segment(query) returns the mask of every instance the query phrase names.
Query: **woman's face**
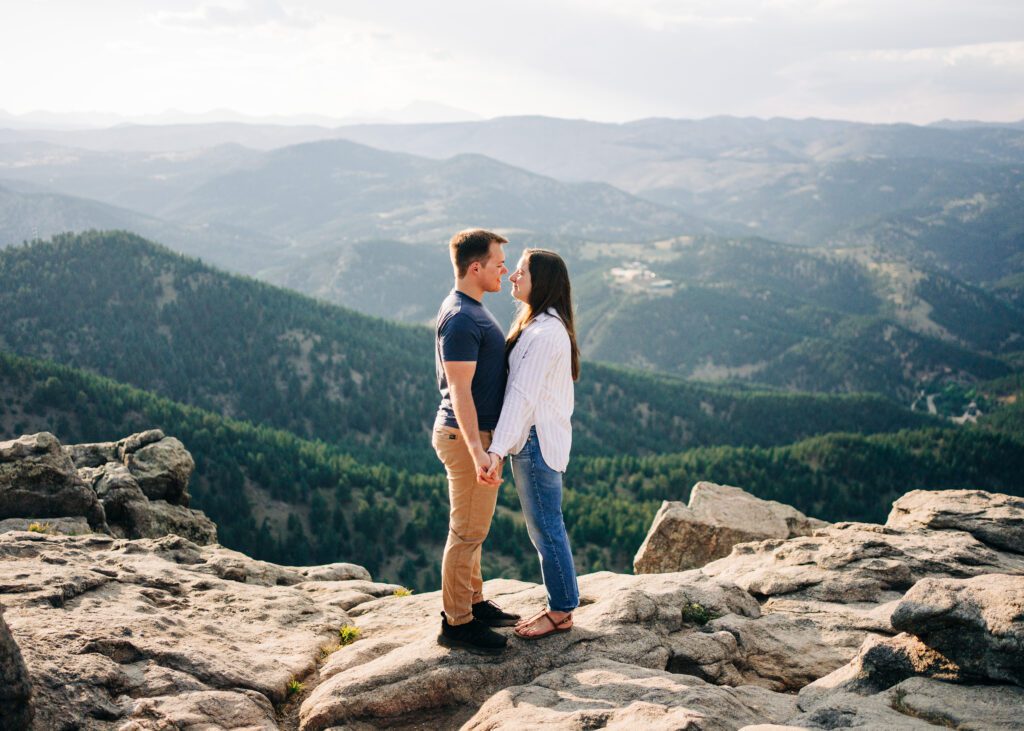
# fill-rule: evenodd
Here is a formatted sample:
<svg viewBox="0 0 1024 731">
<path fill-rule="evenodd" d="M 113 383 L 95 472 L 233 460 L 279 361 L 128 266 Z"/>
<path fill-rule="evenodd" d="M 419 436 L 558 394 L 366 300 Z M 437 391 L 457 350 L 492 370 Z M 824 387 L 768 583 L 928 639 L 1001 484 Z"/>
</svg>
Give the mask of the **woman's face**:
<svg viewBox="0 0 1024 731">
<path fill-rule="evenodd" d="M 531 280 L 529 270 L 529 262 L 528 257 L 524 254 L 520 259 L 514 272 L 510 275 L 509 279 L 512 284 L 512 296 L 516 299 L 521 301 L 527 304 L 531 288 Z"/>
</svg>

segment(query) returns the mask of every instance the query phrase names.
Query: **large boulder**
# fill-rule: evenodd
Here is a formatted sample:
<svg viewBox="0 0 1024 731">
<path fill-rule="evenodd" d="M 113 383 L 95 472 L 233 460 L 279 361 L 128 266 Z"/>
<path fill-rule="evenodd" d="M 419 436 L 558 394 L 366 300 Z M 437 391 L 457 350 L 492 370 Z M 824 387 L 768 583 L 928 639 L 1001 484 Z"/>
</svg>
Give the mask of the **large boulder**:
<svg viewBox="0 0 1024 731">
<path fill-rule="evenodd" d="M 170 534 L 178 535 L 200 544 L 217 543 L 216 526 L 203 512 L 162 500 L 148 498 L 135 475 L 129 468 L 119 462 L 108 462 L 98 467 L 82 467 L 78 473 L 92 485 L 104 508 L 110 530 L 115 536 L 130 538 L 154 538 Z"/>
<path fill-rule="evenodd" d="M 129 522 L 130 518 L 129 505 L 133 503 L 146 504 L 148 500 L 134 477 L 124 465 L 116 462 L 109 462 L 97 467 L 85 467 L 78 470 L 79 475 L 90 485 L 103 505 L 107 520 L 114 534 L 120 537 L 140 537 L 131 535 Z"/>
<path fill-rule="evenodd" d="M 92 527 L 102 530 L 105 526 L 104 511 L 95 493 L 78 475 L 74 464 L 54 435 L 47 431 L 0 443 L 0 518 L 24 517 L 43 518 L 73 516 L 84 516 Z"/>
<path fill-rule="evenodd" d="M 496 658 L 438 646 L 440 592 L 406 595 L 394 584 L 373 582 L 366 570 L 348 563 L 305 568 L 274 565 L 216 545 L 201 545 L 178 536 L 134 540 L 95 534 L 72 537 L 19 531 L 0 534 L 0 600 L 8 606 L 6 620 L 18 640 L 34 690 L 37 728 L 106 727 L 140 731 L 156 728 L 287 728 L 316 731 L 334 728 L 509 728 L 538 725 L 558 729 L 605 727 L 790 729 L 795 728 L 932 728 L 929 720 L 969 728 L 1012 728 L 1023 689 L 1005 683 L 1021 673 L 1019 582 L 1024 576 L 1024 555 L 1002 549 L 963 530 L 839 524 L 815 529 L 811 535 L 738 544 L 730 555 L 696 570 L 641 575 L 595 574 L 580 576 L 581 601 L 572 631 L 532 643 L 510 636 L 508 650 Z M 144 504 L 187 509 L 145 496 L 123 458 L 166 438 L 160 433 L 142 433 L 114 459 L 83 467 L 115 512 Z M 512 611 L 531 614 L 546 601 L 544 587 L 520 581 L 491 580 L 484 593 Z M 109 447 L 81 450 L 82 460 L 95 463 L 109 455 Z M 980 675 L 988 685 L 967 685 Z"/>
<path fill-rule="evenodd" d="M 123 445 L 119 442 L 119 452 L 125 465 L 136 480 L 144 493 L 150 500 L 163 500 L 173 505 L 188 506 L 190 497 L 187 490 L 190 477 L 195 467 L 193 458 L 180 441 L 173 437 L 165 437 L 158 429 L 148 433 L 152 437 L 161 437 L 144 443 L 132 450 L 133 443 L 130 436 Z"/>
<path fill-rule="evenodd" d="M 886 522 L 887 526 L 904 530 L 931 530 L 948 529 L 966 531 L 988 545 L 1001 549 L 1024 554 L 1024 498 L 975 490 L 957 490 L 935 491 L 914 490 L 896 500 Z"/>
<path fill-rule="evenodd" d="M 926 719 L 935 726 L 957 729 L 961 731 L 1019 731 L 1022 727 L 1022 710 L 1024 706 L 1024 689 L 1014 686 L 953 684 L 923 677 L 914 677 L 902 682 L 891 690 L 888 695 L 891 706 L 908 717 Z"/>
<path fill-rule="evenodd" d="M 814 705 L 819 699 L 837 692 L 870 695 L 877 694 L 913 677 L 926 677 L 949 681 L 962 681 L 962 672 L 957 665 L 912 635 L 902 633 L 891 638 L 868 637 L 855 657 L 846 665 L 800 689 L 801 702 L 805 706 Z"/>
<path fill-rule="evenodd" d="M 115 442 L 91 443 L 65 446 L 65 450 L 78 468 L 100 468 L 106 465 L 119 464 L 125 466 L 145 496 L 153 500 L 164 500 L 175 505 L 189 506 L 188 484 L 195 465 L 193 458 L 181 441 L 173 437 L 167 437 L 161 429 L 151 429 L 130 435 Z"/>
<path fill-rule="evenodd" d="M 965 580 L 945 579 L 924 579 L 909 590 L 892 614 L 892 623 L 897 629 L 914 634 L 930 647 L 941 653 L 961 667 L 963 671 L 982 678 L 1024 686 L 1024 575 L 990 575 Z"/>
<path fill-rule="evenodd" d="M 174 533 L 200 544 L 217 543 L 216 526 L 204 513 L 189 508 L 188 482 L 194 467 L 194 460 L 181 442 L 155 429 L 134 434 L 115 442 L 62 446 L 52 434 L 42 433 L 0 444 L 0 520 L 0 532 L 28 529 L 32 522 L 40 522 L 43 529 L 50 532 L 81 533 L 92 529 L 127 538 L 157 537 Z M 89 523 L 82 531 L 76 521 L 83 518 Z"/>
<path fill-rule="evenodd" d="M 692 673 L 715 683 L 754 684 L 776 690 L 795 690 L 842 667 L 856 656 L 866 637 L 881 640 L 897 633 L 890 616 L 908 589 L 924 577 L 969 577 L 995 573 L 1024 573 L 1024 563 L 1019 555 L 997 550 L 962 531 L 899 530 L 871 524 L 841 523 L 814 531 L 814 535 L 738 545 L 731 555 L 702 567 L 701 573 L 740 586 L 761 601 L 761 616 L 756 619 L 727 615 L 712 619 L 699 631 L 678 639 L 672 661 L 678 671 Z"/>
<path fill-rule="evenodd" d="M 773 501 L 759 499 L 739 488 L 700 481 L 692 488 L 689 503 L 664 501 L 643 543 L 634 559 L 634 572 L 639 573 L 661 573 L 698 568 L 714 560 L 728 555 L 734 546 L 740 543 L 770 539 L 785 539 L 796 536 L 810 535 L 815 529 L 828 524 L 806 516 L 792 507 Z"/>
<path fill-rule="evenodd" d="M 4 608 L 0 603 L 0 731 L 22 731 L 29 728 L 33 715 L 30 703 L 31 693 L 31 683 L 20 651 L 4 619 Z"/>
<path fill-rule="evenodd" d="M 783 728 L 933 728 L 937 726 L 977 731 L 1020 728 L 1020 708 L 1024 707 L 1024 688 L 1004 685 L 969 685 L 957 665 L 912 635 L 902 634 L 886 640 L 869 639 L 855 658 L 847 665 L 803 688 L 798 697 L 799 714 L 787 719 Z"/>
</svg>

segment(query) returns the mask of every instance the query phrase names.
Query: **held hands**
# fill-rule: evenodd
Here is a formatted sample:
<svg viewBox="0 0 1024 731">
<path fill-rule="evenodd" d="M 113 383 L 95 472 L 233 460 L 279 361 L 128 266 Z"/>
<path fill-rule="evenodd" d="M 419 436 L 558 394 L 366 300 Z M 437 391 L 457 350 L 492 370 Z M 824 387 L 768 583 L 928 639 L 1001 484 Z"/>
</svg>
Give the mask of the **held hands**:
<svg viewBox="0 0 1024 731">
<path fill-rule="evenodd" d="M 479 483 L 495 487 L 500 486 L 502 479 L 503 459 L 492 453 L 485 453 L 482 459 L 475 459 L 477 470 L 477 479 Z"/>
</svg>

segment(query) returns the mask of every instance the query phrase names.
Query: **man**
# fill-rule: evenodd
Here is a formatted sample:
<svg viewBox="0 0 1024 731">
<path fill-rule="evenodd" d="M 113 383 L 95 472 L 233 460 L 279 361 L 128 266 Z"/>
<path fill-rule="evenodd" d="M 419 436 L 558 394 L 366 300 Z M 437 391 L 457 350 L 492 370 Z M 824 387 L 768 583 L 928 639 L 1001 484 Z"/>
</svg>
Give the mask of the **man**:
<svg viewBox="0 0 1024 731">
<path fill-rule="evenodd" d="M 507 612 L 482 596 L 481 546 L 488 532 L 495 509 L 500 476 L 481 483 L 477 477 L 490 466 L 486 451 L 500 414 L 506 381 L 504 334 L 494 317 L 481 303 L 484 293 L 501 291 L 501 277 L 507 273 L 503 246 L 508 240 L 487 230 L 473 229 L 460 232 L 451 239 L 449 247 L 455 276 L 455 287 L 442 303 L 437 316 L 435 358 L 441 400 L 433 432 L 433 445 L 446 470 L 449 484 L 450 508 L 449 532 L 442 563 L 442 628 L 437 641 L 444 646 L 464 648 L 478 653 L 499 654 L 508 640 L 490 627 L 514 626 L 519 616 Z"/>
</svg>

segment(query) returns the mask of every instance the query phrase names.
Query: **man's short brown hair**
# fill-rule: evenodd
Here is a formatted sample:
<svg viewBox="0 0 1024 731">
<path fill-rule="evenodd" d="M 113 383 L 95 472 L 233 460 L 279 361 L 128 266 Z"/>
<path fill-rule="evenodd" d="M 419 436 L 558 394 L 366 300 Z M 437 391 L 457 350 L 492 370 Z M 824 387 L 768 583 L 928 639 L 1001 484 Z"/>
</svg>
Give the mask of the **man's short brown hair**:
<svg viewBox="0 0 1024 731">
<path fill-rule="evenodd" d="M 495 233 L 481 229 L 466 229 L 454 235 L 449 244 L 451 258 L 460 278 L 465 277 L 471 264 L 478 261 L 484 261 L 489 257 L 491 243 L 503 244 L 508 243 L 507 239 Z"/>
</svg>

